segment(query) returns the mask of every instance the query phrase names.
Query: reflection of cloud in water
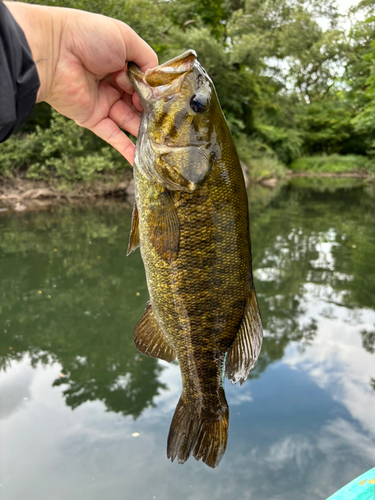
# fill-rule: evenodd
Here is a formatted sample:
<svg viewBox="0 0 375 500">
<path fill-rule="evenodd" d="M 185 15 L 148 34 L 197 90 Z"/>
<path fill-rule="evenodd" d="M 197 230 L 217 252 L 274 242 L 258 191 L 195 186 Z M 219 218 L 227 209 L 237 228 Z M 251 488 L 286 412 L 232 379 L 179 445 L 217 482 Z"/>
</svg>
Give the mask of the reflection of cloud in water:
<svg viewBox="0 0 375 500">
<path fill-rule="evenodd" d="M 336 233 L 332 228 L 328 231 L 320 234 L 321 241 L 317 242 L 315 249 L 319 254 L 318 259 L 311 261 L 311 265 L 315 268 L 322 268 L 326 270 L 335 271 L 335 260 L 332 254 L 332 248 L 340 245 L 336 241 Z"/>
<path fill-rule="evenodd" d="M 297 350 L 296 345 L 291 344 L 287 350 L 283 362 L 294 368 L 306 371 L 319 387 L 327 391 L 333 399 L 344 405 L 354 418 L 358 420 L 365 429 L 371 432 L 375 438 L 375 394 L 370 385 L 371 377 L 375 375 L 375 356 L 363 349 L 361 336 L 360 332 L 365 328 L 370 329 L 375 321 L 375 315 L 374 311 L 363 309 L 354 312 L 342 307 L 334 306 L 330 307 L 331 318 L 326 316 L 326 302 L 314 300 L 310 297 L 308 310 L 306 312 L 306 317 L 314 316 L 318 318 L 318 329 L 313 344 L 307 348 L 303 354 Z"/>
<path fill-rule="evenodd" d="M 153 408 L 145 411 L 143 416 L 151 416 L 160 413 L 169 413 L 174 411 L 180 397 L 182 389 L 181 376 L 179 367 L 176 363 L 170 364 L 164 361 L 158 361 L 163 365 L 164 369 L 161 373 L 159 379 L 168 389 L 160 391 L 160 394 L 153 399 L 158 409 Z M 253 399 L 247 386 L 240 388 L 239 383 L 235 389 L 227 392 L 227 399 L 230 406 L 241 405 L 242 403 L 251 402 Z M 232 385 L 227 380 L 226 379 L 226 389 Z"/>
<path fill-rule="evenodd" d="M 314 307 L 314 304 L 311 304 L 311 302 L 314 298 L 327 301 L 329 303 L 337 303 L 342 304 L 345 298 L 346 291 L 340 291 L 336 290 L 329 285 L 322 286 L 317 284 L 307 283 L 303 286 L 305 294 L 304 298 L 304 302 L 308 303 L 309 307 Z M 323 275 L 322 279 L 325 277 Z M 347 312 L 347 310 L 344 311 Z"/>
<path fill-rule="evenodd" d="M 35 373 L 30 365 L 29 358 L 23 362 L 19 363 L 12 363 L 10 369 L 6 371 L 0 371 L 0 419 L 7 418 L 15 412 L 23 407 L 31 398 L 30 389 Z"/>
<path fill-rule="evenodd" d="M 165 361 L 160 360 L 158 361 L 164 368 L 159 377 L 161 383 L 166 385 L 167 389 L 158 391 L 161 393 L 154 398 L 154 402 L 157 407 L 156 413 L 168 413 L 174 410 L 177 404 L 182 391 L 182 385 L 180 371 L 178 364 L 174 363 L 171 364 Z M 155 415 L 155 409 L 149 409 L 144 412 L 143 416 L 150 416 Z"/>
<path fill-rule="evenodd" d="M 131 380 L 131 376 L 128 372 L 126 375 L 122 375 L 117 377 L 117 378 L 110 388 L 111 391 L 114 391 L 120 389 L 126 389 L 128 386 Z"/>
<path fill-rule="evenodd" d="M 246 392 L 239 392 L 241 389 L 242 391 L 245 389 L 238 388 L 235 393 L 231 391 L 227 396 L 228 404 L 229 402 L 230 407 L 233 406 L 240 405 L 244 403 L 250 402 L 254 401 L 248 389 Z"/>
<path fill-rule="evenodd" d="M 324 456 L 329 459 L 332 465 L 331 472 L 337 467 L 334 465 L 343 460 L 345 448 L 350 447 L 350 454 L 362 458 L 366 457 L 371 462 L 375 462 L 375 447 L 369 447 L 369 442 L 367 437 L 356 428 L 355 424 L 341 418 L 338 418 L 327 423 L 327 425 L 323 426 L 318 435 L 311 438 L 297 434 L 288 436 L 272 444 L 262 457 L 259 456 L 253 457 L 260 460 L 268 467 L 275 470 L 281 470 L 286 468 L 291 462 L 295 463 L 298 470 L 305 471 L 317 460 L 318 454 Z"/>
<path fill-rule="evenodd" d="M 333 461 L 340 459 L 336 449 L 342 447 L 342 443 L 345 442 L 351 447 L 354 453 L 359 457 L 368 457 L 373 462 L 375 462 L 375 447 L 370 447 L 368 438 L 353 424 L 343 419 L 337 419 L 327 424 L 322 433 L 318 442 L 318 447 L 327 455 L 331 455 Z"/>
<path fill-rule="evenodd" d="M 302 470 L 306 468 L 313 458 L 314 444 L 307 437 L 296 435 L 297 436 L 290 435 L 283 439 L 272 444 L 267 452 L 263 455 L 262 460 L 270 469 L 279 470 L 283 469 L 292 462 L 296 462 L 298 469 Z"/>
<path fill-rule="evenodd" d="M 254 279 L 261 281 L 276 281 L 280 276 L 280 271 L 281 270 L 276 267 L 265 267 L 254 270 Z"/>
<path fill-rule="evenodd" d="M 339 418 L 329 422 L 320 429 L 318 433 L 308 437 L 298 434 L 292 434 L 274 442 L 269 447 L 253 449 L 247 456 L 237 456 L 236 461 L 236 468 L 240 470 L 246 468 L 249 474 L 248 480 L 253 484 L 254 499 L 263 498 L 271 498 L 275 500 L 287 500 L 291 498 L 307 500 L 325 498 L 345 483 L 342 478 L 353 478 L 356 474 L 354 467 L 362 463 L 372 464 L 375 460 L 375 446 L 370 446 L 369 439 L 358 429 L 354 423 Z M 273 490 L 271 484 L 272 480 L 279 485 L 291 483 L 283 491 L 281 487 L 279 491 Z M 371 443 L 375 445 L 375 439 Z"/>
<path fill-rule="evenodd" d="M 60 387 L 50 387 L 62 367 L 56 364 L 34 370 L 30 404 L 4 423 L 5 447 L 7 453 L 4 474 L 7 479 L 3 484 L 10 500 L 21 498 L 28 492 L 28 499 L 50 498 L 53 491 L 59 491 L 62 497 L 71 500 L 97 500 L 107 497 L 113 500 L 144 500 L 151 498 L 198 500 L 232 498 L 252 500 L 320 500 L 339 487 L 343 477 L 352 477 L 354 464 L 375 461 L 374 447 L 369 447 L 369 440 L 356 423 L 339 418 L 327 419 L 327 407 L 320 426 L 315 431 L 308 422 L 304 435 L 301 427 L 285 427 L 285 419 L 278 428 L 272 418 L 270 422 L 261 407 L 263 400 L 258 397 L 283 374 L 277 368 L 266 372 L 268 379 L 249 382 L 241 388 L 228 385 L 228 398 L 231 404 L 242 399 L 241 415 L 232 412 L 229 446 L 221 466 L 213 471 L 192 459 L 182 466 L 170 463 L 165 456 L 166 441 L 172 414 L 181 391 L 181 380 L 178 366 L 166 364 L 160 375 L 168 387 L 157 396 L 157 408 L 147 408 L 138 420 L 105 411 L 105 405 L 98 401 L 84 403 L 73 412 L 64 403 Z M 9 375 L 20 373 L 24 379 L 29 375 L 27 363 L 13 364 Z M 10 481 L 10 468 L 22 481 Z M 29 448 L 38 450 L 30 463 Z M 260 425 L 266 433 L 256 438 Z M 251 419 L 254 411 L 258 412 L 258 422 Z M 250 389 L 255 399 L 249 402 Z M 131 437 L 134 432 L 141 434 L 136 438 Z M 288 352 L 289 359 L 294 354 Z"/>
</svg>

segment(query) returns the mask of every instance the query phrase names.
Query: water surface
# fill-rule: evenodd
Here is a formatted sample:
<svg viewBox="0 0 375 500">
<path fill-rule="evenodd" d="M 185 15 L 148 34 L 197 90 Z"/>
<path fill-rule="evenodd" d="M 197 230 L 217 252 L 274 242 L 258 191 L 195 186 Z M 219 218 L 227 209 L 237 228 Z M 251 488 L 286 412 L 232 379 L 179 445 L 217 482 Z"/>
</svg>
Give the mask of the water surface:
<svg viewBox="0 0 375 500">
<path fill-rule="evenodd" d="M 132 332 L 149 298 L 139 251 L 125 258 L 131 214 L 121 202 L 87 207 L 67 206 L 40 212 L 0 213 L 0 489 L 6 500 L 101 500 L 154 499 L 219 500 L 223 499 L 282 500 L 326 499 L 334 490 L 375 465 L 375 192 L 369 187 L 313 183 L 301 180 L 274 191 L 256 191 L 249 193 L 255 281 L 265 330 L 264 344 L 258 364 L 243 387 L 225 385 L 231 411 L 228 449 L 218 469 L 212 470 L 192 458 L 182 466 L 166 460 L 166 442 L 171 418 L 181 390 L 179 367 L 141 355 L 132 344 Z"/>
</svg>

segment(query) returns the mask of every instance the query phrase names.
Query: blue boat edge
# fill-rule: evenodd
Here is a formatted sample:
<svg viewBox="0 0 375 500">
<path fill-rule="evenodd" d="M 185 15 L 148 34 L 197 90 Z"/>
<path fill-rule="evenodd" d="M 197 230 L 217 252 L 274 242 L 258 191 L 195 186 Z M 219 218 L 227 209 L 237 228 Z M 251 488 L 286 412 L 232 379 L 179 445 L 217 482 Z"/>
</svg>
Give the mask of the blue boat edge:
<svg viewBox="0 0 375 500">
<path fill-rule="evenodd" d="M 356 478 L 344 486 L 326 499 L 327 500 L 375 500 L 375 467 L 361 475 Z"/>
</svg>

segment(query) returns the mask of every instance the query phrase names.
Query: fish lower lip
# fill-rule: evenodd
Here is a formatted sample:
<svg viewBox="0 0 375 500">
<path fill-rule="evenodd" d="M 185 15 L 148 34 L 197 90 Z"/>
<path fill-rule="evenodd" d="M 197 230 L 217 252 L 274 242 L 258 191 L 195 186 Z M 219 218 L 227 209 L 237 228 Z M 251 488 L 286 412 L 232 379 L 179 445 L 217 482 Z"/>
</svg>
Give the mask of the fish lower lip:
<svg viewBox="0 0 375 500">
<path fill-rule="evenodd" d="M 143 75 L 143 74 L 138 65 L 133 62 L 128 62 L 127 69 L 127 71 L 133 74 Z"/>
<path fill-rule="evenodd" d="M 154 146 L 162 148 L 162 147 L 175 148 L 183 148 L 195 146 L 199 147 L 205 145 L 205 142 L 189 142 L 191 143 L 175 144 L 170 144 L 154 143 Z"/>
<path fill-rule="evenodd" d="M 144 74 L 136 64 L 132 62 L 129 62 L 127 66 L 127 72 L 132 82 L 136 88 L 136 90 L 141 90 L 137 88 L 140 86 L 138 85 L 143 85 L 144 87 Z"/>
</svg>

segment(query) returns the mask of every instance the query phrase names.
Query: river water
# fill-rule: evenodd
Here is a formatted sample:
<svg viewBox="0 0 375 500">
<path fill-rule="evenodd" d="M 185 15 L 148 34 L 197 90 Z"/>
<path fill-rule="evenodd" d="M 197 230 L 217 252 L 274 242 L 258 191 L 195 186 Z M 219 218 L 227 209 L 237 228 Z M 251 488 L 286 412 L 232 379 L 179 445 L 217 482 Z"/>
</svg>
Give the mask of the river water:
<svg viewBox="0 0 375 500">
<path fill-rule="evenodd" d="M 123 203 L 57 207 L 42 211 L 16 213 L 0 212 L 0 494 L 7 500 L 155 500 L 232 500 L 323 500 L 338 488 L 375 465 L 375 188 L 338 182 L 296 180 L 275 190 L 259 189 L 249 192 L 255 282 L 266 336 L 260 358 L 248 381 L 241 387 L 225 383 L 231 412 L 228 448 L 219 468 L 213 470 L 191 458 L 182 466 L 166 460 L 166 443 L 169 426 L 181 389 L 179 367 L 141 355 L 132 344 L 132 332 L 145 307 L 148 294 L 139 250 L 125 258 L 132 212 Z"/>
</svg>

